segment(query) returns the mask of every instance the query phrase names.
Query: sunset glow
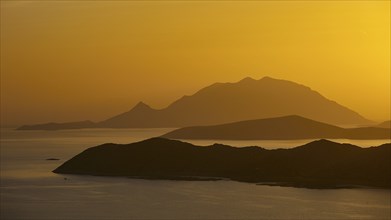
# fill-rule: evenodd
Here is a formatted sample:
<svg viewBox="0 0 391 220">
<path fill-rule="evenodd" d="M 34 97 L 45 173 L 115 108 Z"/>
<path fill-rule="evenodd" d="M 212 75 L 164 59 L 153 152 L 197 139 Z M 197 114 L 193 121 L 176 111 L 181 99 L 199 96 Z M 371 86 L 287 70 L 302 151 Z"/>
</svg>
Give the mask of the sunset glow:
<svg viewBox="0 0 391 220">
<path fill-rule="evenodd" d="M 1 122 L 3 126 L 53 121 L 102 120 L 112 115 L 126 111 L 138 102 L 143 101 L 155 108 L 162 108 L 184 95 L 191 95 L 199 89 L 215 82 L 235 82 L 247 76 L 257 79 L 267 76 L 294 81 L 303 84 L 375 121 L 390 120 L 390 1 L 311 1 L 273 2 L 263 1 L 235 2 L 173 1 L 169 2 L 141 1 L 81 1 L 1 1 Z"/>
</svg>

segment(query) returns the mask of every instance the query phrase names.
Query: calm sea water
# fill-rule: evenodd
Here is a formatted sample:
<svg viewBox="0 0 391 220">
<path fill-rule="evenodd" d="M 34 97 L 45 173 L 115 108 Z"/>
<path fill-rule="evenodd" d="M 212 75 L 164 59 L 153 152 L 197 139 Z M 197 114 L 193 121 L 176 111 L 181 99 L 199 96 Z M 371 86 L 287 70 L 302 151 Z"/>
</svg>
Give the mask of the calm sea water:
<svg viewBox="0 0 391 220">
<path fill-rule="evenodd" d="M 138 180 L 134 179 L 52 174 L 51 171 L 62 163 L 89 147 L 108 142 L 121 143 L 128 143 L 163 134 L 172 129 L 95 129 L 60 131 L 15 131 L 11 129 L 1 129 L 0 219 L 325 219 L 375 219 L 391 219 L 391 191 L 380 189 L 352 189 L 320 190 L 258 185 L 231 181 L 207 181 L 203 182 L 189 181 Z M 311 140 L 279 141 L 222 141 L 190 141 L 197 144 L 206 145 L 216 142 L 238 146 L 258 145 L 267 148 L 291 147 L 306 143 Z M 340 142 L 349 142 L 365 147 L 378 145 L 390 141 L 384 140 L 358 141 L 336 140 Z M 59 161 L 48 161 L 47 158 L 59 158 Z"/>
</svg>

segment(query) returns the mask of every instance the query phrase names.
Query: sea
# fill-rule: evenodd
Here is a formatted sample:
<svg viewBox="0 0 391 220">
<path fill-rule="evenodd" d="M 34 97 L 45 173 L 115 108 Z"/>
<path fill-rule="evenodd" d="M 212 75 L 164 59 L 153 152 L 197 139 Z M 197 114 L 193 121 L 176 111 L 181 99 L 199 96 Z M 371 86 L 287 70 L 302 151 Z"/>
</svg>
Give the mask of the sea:
<svg viewBox="0 0 391 220">
<path fill-rule="evenodd" d="M 17 131 L 12 128 L 2 128 L 0 143 L 0 220 L 24 219 L 33 220 L 59 219 L 68 220 L 81 219 L 85 220 L 148 219 L 237 219 L 277 219 L 327 220 L 370 219 L 376 220 L 391 219 L 391 190 L 371 188 L 339 189 L 313 189 L 259 185 L 228 180 L 212 181 L 185 181 L 133 179 L 124 177 L 105 177 L 55 174 L 51 171 L 77 154 L 88 148 L 105 143 L 130 143 L 161 135 L 173 129 L 168 128 L 160 129 L 89 129 L 54 131 Z M 313 140 L 263 141 L 184 140 L 199 145 L 207 145 L 219 143 L 240 147 L 247 146 L 259 146 L 269 149 L 295 147 L 309 142 Z M 378 146 L 391 140 L 334 140 L 334 141 L 353 144 L 363 147 Z M 53 157 L 60 160 L 46 160 Z"/>
</svg>

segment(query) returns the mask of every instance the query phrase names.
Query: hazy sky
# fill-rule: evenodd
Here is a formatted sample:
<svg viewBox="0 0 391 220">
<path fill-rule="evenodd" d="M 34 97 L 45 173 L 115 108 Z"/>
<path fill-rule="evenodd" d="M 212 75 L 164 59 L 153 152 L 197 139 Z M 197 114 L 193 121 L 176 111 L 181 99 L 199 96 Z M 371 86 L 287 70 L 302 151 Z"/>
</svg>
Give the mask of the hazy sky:
<svg viewBox="0 0 391 220">
<path fill-rule="evenodd" d="M 215 82 L 233 82 L 249 76 L 257 79 L 266 76 L 291 80 L 308 86 L 329 98 L 358 112 L 369 119 L 380 121 L 390 118 L 390 1 L 330 1 L 278 2 L 256 1 L 242 2 L 228 1 L 204 2 L 116 1 L 86 1 L 82 2 L 64 1 L 1 1 L 1 125 L 15 125 L 55 121 L 100 120 L 128 110 L 140 100 L 155 108 L 162 108 L 181 96 L 192 94 L 201 88 Z"/>
</svg>

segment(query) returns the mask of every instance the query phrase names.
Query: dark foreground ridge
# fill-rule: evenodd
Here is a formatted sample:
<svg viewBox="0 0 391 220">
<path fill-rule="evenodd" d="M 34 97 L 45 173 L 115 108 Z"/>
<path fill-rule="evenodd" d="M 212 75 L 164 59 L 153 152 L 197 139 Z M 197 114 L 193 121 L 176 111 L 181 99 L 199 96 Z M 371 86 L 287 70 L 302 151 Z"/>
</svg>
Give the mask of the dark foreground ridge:
<svg viewBox="0 0 391 220">
<path fill-rule="evenodd" d="M 291 115 L 291 116 L 243 121 L 225 124 L 209 126 L 196 126 L 177 129 L 162 136 L 162 137 L 174 139 L 202 139 L 225 140 L 282 140 L 305 139 L 318 139 L 322 138 L 337 139 L 391 139 L 391 132 L 390 128 L 371 127 L 351 128 L 344 128 L 308 119 L 297 115 Z"/>
<path fill-rule="evenodd" d="M 219 144 L 203 147 L 180 141 L 161 138 L 152 138 L 143 141 L 124 145 L 116 144 L 105 144 L 90 148 L 72 158 L 53 171 L 54 173 L 111 176 L 124 176 L 138 178 L 158 179 L 195 180 L 225 178 L 238 181 L 310 188 L 340 188 L 358 186 L 391 188 L 391 144 L 387 143 L 377 147 L 363 148 L 354 145 L 337 143 L 326 140 L 319 140 L 291 149 L 285 149 L 267 150 L 256 146 L 239 148 Z"/>
</svg>

